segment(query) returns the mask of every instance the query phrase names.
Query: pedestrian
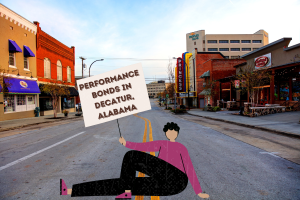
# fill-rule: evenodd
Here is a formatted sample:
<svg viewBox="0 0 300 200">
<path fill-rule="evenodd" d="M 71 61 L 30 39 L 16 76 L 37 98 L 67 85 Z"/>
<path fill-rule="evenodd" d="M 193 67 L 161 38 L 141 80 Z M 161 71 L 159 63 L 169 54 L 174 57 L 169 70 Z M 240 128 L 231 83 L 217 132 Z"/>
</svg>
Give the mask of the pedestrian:
<svg viewBox="0 0 300 200">
<path fill-rule="evenodd" d="M 123 199 L 131 199 L 131 195 L 156 196 L 168 196 L 178 194 L 186 188 L 189 179 L 196 194 L 202 198 L 208 198 L 209 195 L 203 193 L 188 152 L 185 146 L 175 141 L 178 136 L 180 128 L 176 123 L 168 122 L 163 129 L 168 140 L 161 140 L 142 143 L 138 143 L 127 141 L 122 137 L 119 138 L 119 142 L 126 147 L 132 149 L 125 154 L 123 160 L 120 178 L 95 181 L 91 182 L 81 183 L 73 185 L 72 189 L 68 189 L 65 183 L 61 178 L 61 195 L 71 195 L 71 197 L 94 196 L 106 196 L 119 195 L 114 199 L 118 200 Z M 143 173 L 150 177 L 136 177 L 136 171 Z M 159 152 L 158 157 L 153 156 L 144 152 Z"/>
</svg>

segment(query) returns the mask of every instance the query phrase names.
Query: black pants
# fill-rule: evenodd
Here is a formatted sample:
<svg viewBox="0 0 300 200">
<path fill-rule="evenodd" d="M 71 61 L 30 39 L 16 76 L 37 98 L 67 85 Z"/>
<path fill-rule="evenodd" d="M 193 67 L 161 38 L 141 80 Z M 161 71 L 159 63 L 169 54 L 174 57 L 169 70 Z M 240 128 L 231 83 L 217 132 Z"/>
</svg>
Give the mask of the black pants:
<svg viewBox="0 0 300 200">
<path fill-rule="evenodd" d="M 127 152 L 124 157 L 123 160 L 120 178 L 95 181 L 77 184 L 73 185 L 72 190 L 72 197 L 85 196 L 113 196 L 121 194 L 125 192 L 125 190 L 131 190 L 132 195 L 157 196 L 166 196 L 178 194 L 186 188 L 188 181 L 187 175 L 177 168 L 161 159 L 158 158 L 147 153 L 132 150 Z M 136 171 L 142 172 L 150 177 L 136 177 Z"/>
</svg>

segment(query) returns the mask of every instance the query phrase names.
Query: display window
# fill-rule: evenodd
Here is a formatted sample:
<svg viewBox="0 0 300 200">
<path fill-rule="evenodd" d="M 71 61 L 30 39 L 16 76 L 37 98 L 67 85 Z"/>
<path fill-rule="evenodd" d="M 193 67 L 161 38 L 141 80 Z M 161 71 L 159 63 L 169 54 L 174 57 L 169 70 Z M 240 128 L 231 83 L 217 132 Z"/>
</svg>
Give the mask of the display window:
<svg viewBox="0 0 300 200">
<path fill-rule="evenodd" d="M 13 95 L 4 95 L 4 113 L 10 112 L 14 112 L 15 110 L 15 96 Z"/>
<path fill-rule="evenodd" d="M 292 84 L 292 95 L 293 101 L 299 101 L 300 99 L 300 81 L 298 80 L 299 81 L 294 80 Z"/>
<path fill-rule="evenodd" d="M 279 89 L 280 95 L 279 93 L 280 100 L 288 101 L 289 99 L 289 83 L 287 82 L 282 82 L 284 83 L 280 83 Z"/>
</svg>

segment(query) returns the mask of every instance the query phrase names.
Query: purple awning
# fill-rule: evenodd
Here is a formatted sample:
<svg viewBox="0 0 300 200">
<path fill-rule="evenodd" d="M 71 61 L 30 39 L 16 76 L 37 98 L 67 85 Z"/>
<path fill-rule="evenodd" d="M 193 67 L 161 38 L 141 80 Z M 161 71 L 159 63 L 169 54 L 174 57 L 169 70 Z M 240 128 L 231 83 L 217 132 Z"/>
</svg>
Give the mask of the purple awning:
<svg viewBox="0 0 300 200">
<path fill-rule="evenodd" d="M 7 88 L 9 93 L 35 93 L 33 94 L 41 93 L 39 88 L 37 82 L 33 80 L 20 79 L 14 78 L 4 78 L 4 82 L 9 86 Z"/>
<path fill-rule="evenodd" d="M 24 52 L 24 57 L 35 57 L 35 55 L 31 50 L 29 47 L 24 45 L 23 47 L 25 48 L 23 48 Z"/>
<path fill-rule="evenodd" d="M 9 52 L 22 52 L 21 48 L 19 47 L 15 41 L 11 40 L 9 40 Z"/>
</svg>

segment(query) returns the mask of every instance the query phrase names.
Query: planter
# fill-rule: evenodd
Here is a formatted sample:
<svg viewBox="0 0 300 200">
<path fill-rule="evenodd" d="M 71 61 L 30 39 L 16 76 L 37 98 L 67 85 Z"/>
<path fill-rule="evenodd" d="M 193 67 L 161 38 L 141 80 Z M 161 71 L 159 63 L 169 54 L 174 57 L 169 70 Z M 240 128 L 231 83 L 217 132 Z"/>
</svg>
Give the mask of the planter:
<svg viewBox="0 0 300 200">
<path fill-rule="evenodd" d="M 64 113 L 64 116 L 67 117 L 68 115 L 68 113 Z"/>
</svg>

